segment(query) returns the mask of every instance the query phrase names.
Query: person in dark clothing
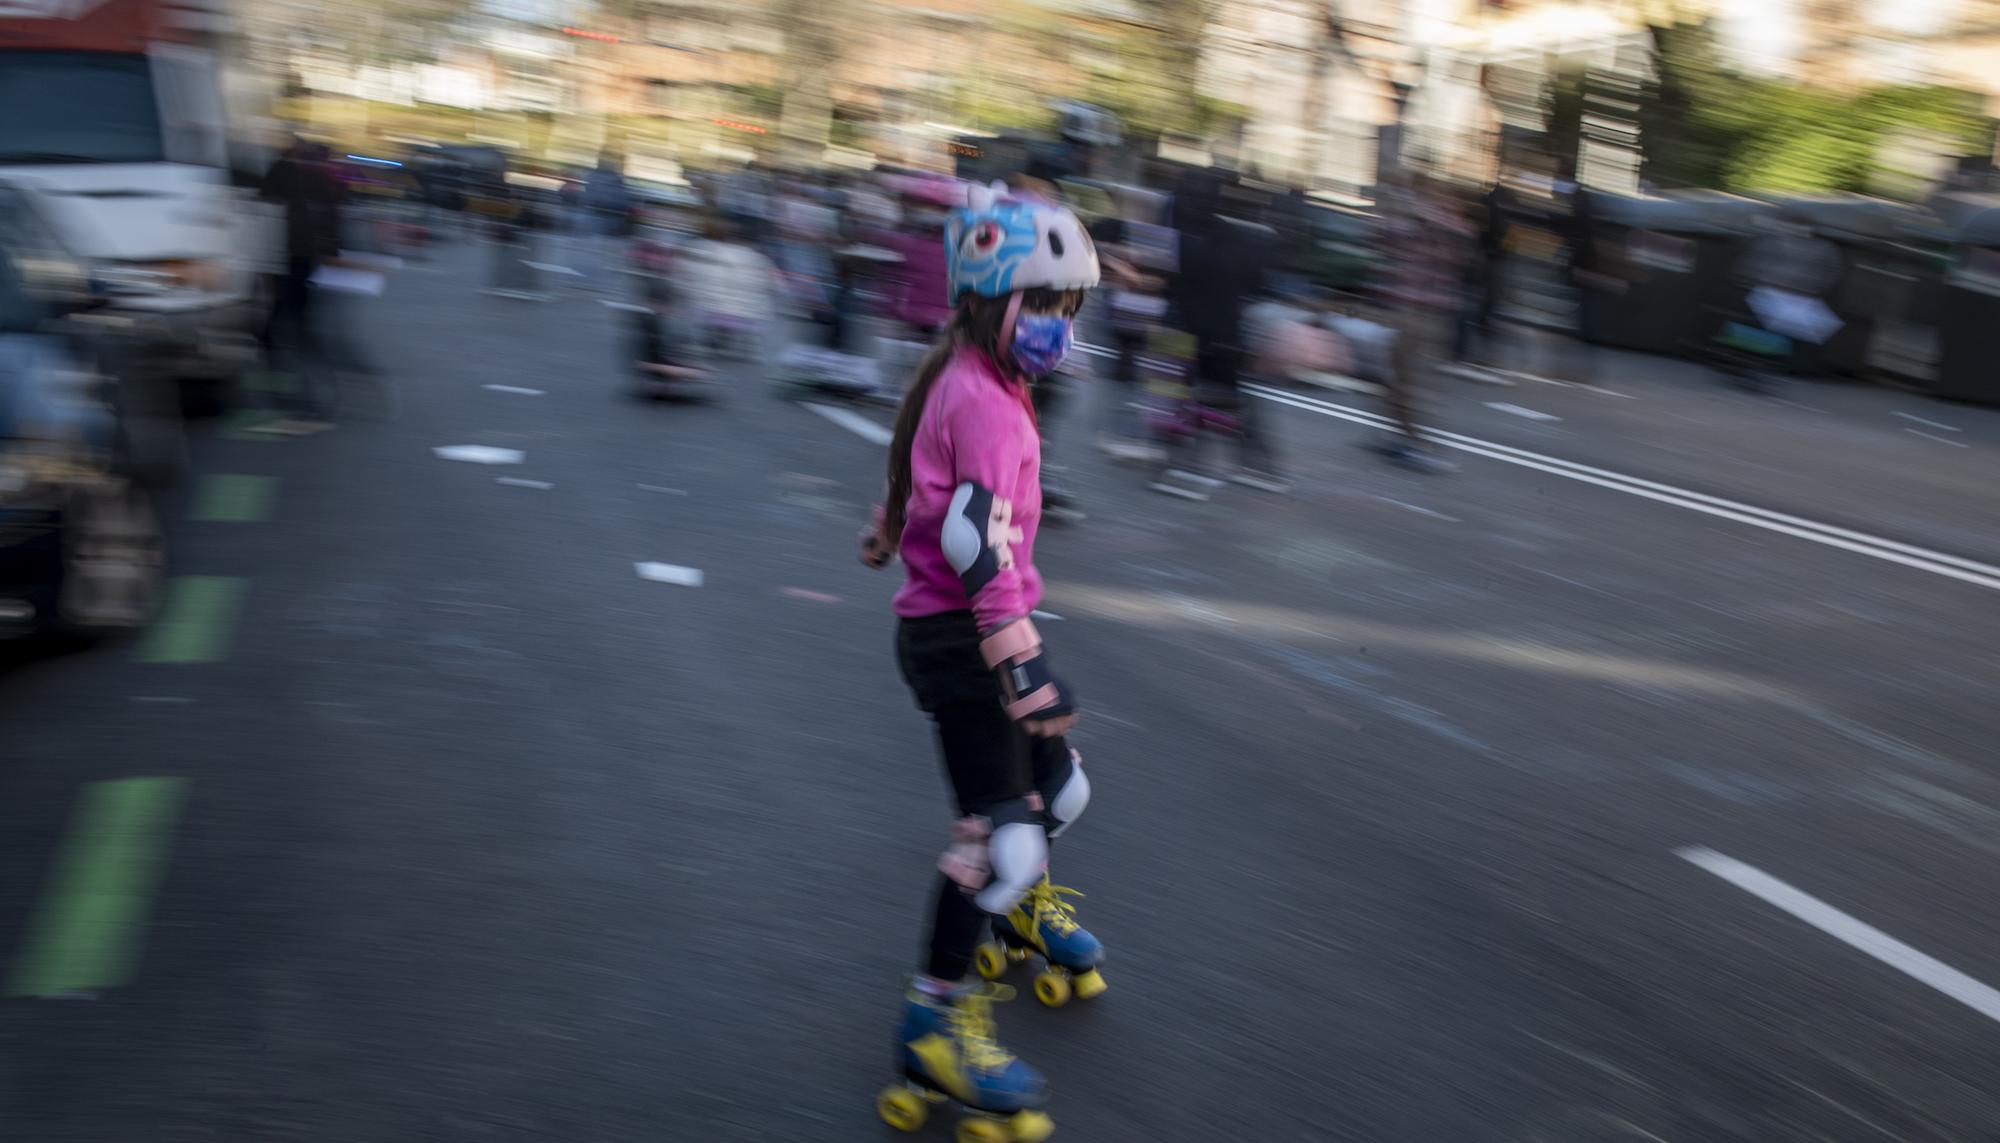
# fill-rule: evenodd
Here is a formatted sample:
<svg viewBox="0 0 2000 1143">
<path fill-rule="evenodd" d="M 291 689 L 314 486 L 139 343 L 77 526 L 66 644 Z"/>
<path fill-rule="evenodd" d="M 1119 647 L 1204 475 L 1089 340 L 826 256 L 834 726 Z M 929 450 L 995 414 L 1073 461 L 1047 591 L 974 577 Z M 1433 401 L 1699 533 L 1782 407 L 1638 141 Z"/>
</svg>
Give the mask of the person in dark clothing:
<svg viewBox="0 0 2000 1143">
<path fill-rule="evenodd" d="M 1502 182 L 1496 182 L 1473 202 L 1469 220 L 1474 228 L 1474 239 L 1466 261 L 1461 313 L 1454 334 L 1452 352 L 1453 363 L 1467 365 L 1474 335 L 1478 336 L 1480 355 L 1489 366 L 1496 360 L 1496 329 L 1493 323 L 1493 313 L 1500 286 L 1500 273 L 1513 205 L 1512 191 Z"/>
<path fill-rule="evenodd" d="M 321 267 L 337 260 L 340 250 L 340 187 L 330 168 L 327 146 L 297 137 L 272 165 L 263 179 L 259 196 L 284 210 L 285 266 L 273 288 L 272 306 L 259 338 L 268 368 L 277 368 L 281 345 L 312 359 L 323 358 L 326 349 L 313 325 L 311 278 Z M 325 411 L 323 396 L 316 391 L 318 370 L 308 368 L 299 379 L 293 403 L 299 426 L 324 427 L 315 419 Z"/>
<path fill-rule="evenodd" d="M 1624 245 L 1626 228 L 1601 220 L 1591 192 L 1572 184 L 1568 186 L 1569 213 L 1563 237 L 1570 279 L 1577 296 L 1577 331 L 1580 344 L 1577 363 L 1572 369 L 1571 380 L 1592 384 L 1597 382 L 1604 313 L 1609 299 L 1624 294 L 1628 286 L 1618 252 Z"/>
<path fill-rule="evenodd" d="M 1250 302 L 1265 292 L 1276 255 L 1273 231 L 1241 215 L 1249 213 L 1243 200 L 1226 195 L 1221 174 L 1213 171 L 1196 171 L 1189 174 L 1173 204 L 1174 225 L 1179 235 L 1177 271 L 1169 293 L 1179 326 L 1196 341 L 1196 376 L 1201 384 L 1231 406 L 1242 426 L 1243 483 L 1278 491 L 1284 487 L 1274 473 L 1271 444 L 1239 390 L 1239 373 L 1246 354 L 1245 309 Z"/>
</svg>

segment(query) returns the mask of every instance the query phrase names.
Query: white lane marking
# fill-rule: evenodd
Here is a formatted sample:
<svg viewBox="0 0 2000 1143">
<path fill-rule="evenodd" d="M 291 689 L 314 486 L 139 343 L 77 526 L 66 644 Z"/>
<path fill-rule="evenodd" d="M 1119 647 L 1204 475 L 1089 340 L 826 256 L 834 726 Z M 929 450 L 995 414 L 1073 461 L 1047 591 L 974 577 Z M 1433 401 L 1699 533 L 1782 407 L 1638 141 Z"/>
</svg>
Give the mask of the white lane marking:
<svg viewBox="0 0 2000 1143">
<path fill-rule="evenodd" d="M 609 299 L 599 299 L 600 304 L 608 308 L 621 311 L 642 313 L 649 312 L 648 307 L 632 303 L 622 302 Z"/>
<path fill-rule="evenodd" d="M 639 489 L 654 492 L 672 495 L 685 496 L 689 494 L 686 490 L 649 484 L 640 483 L 636 485 Z"/>
<path fill-rule="evenodd" d="M 554 487 L 551 482 L 509 477 L 496 478 L 496 483 L 507 486 L 541 490 L 548 490 Z"/>
<path fill-rule="evenodd" d="M 1953 426 L 1901 411 L 1895 411 L 1893 415 L 1907 420 L 1933 428 L 1956 433 L 1964 431 L 1959 427 Z"/>
<path fill-rule="evenodd" d="M 1562 421 L 1561 417 L 1510 403 L 1489 401 L 1483 403 L 1490 409 L 1536 421 Z"/>
<path fill-rule="evenodd" d="M 483 384 L 483 388 L 492 391 L 509 394 L 529 396 L 541 396 L 546 394 L 544 390 L 500 384 Z"/>
<path fill-rule="evenodd" d="M 478 445 L 437 446 L 433 451 L 440 459 L 482 464 L 518 464 L 523 462 L 524 453 L 520 450 Z"/>
<path fill-rule="evenodd" d="M 883 425 L 845 409 L 809 402 L 804 407 L 875 444 L 888 445 L 893 438 L 893 431 Z"/>
<path fill-rule="evenodd" d="M 2000 567 L 1737 502 L 1454 433 L 1425 428 L 1427 437 L 1453 448 L 1694 511 L 1750 525 L 2000 591 Z M 1394 431 L 1395 424 L 1384 417 L 1339 404 L 1291 394 L 1252 384 L 1243 389 L 1264 399 L 1379 429 Z"/>
<path fill-rule="evenodd" d="M 1677 849 L 1677 855 L 1761 899 L 1996 1021 L 2000 1021 L 2000 992 L 1922 952 L 1752 866 L 1701 846 Z"/>
<path fill-rule="evenodd" d="M 1088 355 L 1104 358 L 1116 357 L 1116 351 L 1107 348 L 1085 343 L 1078 342 L 1073 344 L 1075 349 Z"/>
<path fill-rule="evenodd" d="M 1915 429 L 1908 429 L 1904 431 L 1925 439 L 1950 446 L 1963 448 L 1970 447 L 1963 442 L 1941 437 L 1934 434 Z"/>
<path fill-rule="evenodd" d="M 572 268 L 556 264 L 525 260 L 524 258 L 523 264 L 538 271 L 571 276 L 582 276 L 581 272 Z"/>
<path fill-rule="evenodd" d="M 1413 512 L 1452 523 L 1464 522 L 1459 518 L 1455 517 L 1424 507 L 1387 497 L 1375 497 L 1384 502 L 1401 507 Z"/>
<path fill-rule="evenodd" d="M 642 578 L 651 581 L 691 587 L 701 587 L 704 579 L 701 569 L 663 563 L 639 562 L 634 565 L 638 575 Z"/>
<path fill-rule="evenodd" d="M 1064 617 L 1058 614 L 1038 609 L 1033 609 L 1030 614 L 1031 618 L 1047 621 L 1063 621 Z"/>
<path fill-rule="evenodd" d="M 1094 720 L 1099 719 L 1136 730 L 1143 729 L 1139 724 L 1112 714 L 1094 706 L 1089 709 L 1088 717 Z"/>
<path fill-rule="evenodd" d="M 1351 376 L 1342 374 L 1312 371 L 1303 371 L 1294 378 L 1303 383 L 1326 389 L 1352 392 L 1370 395 L 1384 391 L 1381 385 Z"/>
</svg>

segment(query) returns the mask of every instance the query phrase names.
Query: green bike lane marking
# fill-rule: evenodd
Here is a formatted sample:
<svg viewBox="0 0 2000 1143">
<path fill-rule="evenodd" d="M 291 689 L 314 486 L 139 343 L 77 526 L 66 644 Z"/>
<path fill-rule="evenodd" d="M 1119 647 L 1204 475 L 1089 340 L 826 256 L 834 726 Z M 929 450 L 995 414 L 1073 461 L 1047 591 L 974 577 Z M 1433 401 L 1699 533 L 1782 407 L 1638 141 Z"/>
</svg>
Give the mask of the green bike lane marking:
<svg viewBox="0 0 2000 1143">
<path fill-rule="evenodd" d="M 279 438 L 271 434 L 252 431 L 253 427 L 274 420 L 274 414 L 259 410 L 237 410 L 226 417 L 217 430 L 217 435 L 222 439 L 236 441 L 272 441 Z"/>
<path fill-rule="evenodd" d="M 245 578 L 217 576 L 178 576 L 169 582 L 160 614 L 148 628 L 135 651 L 135 660 L 144 663 L 191 663 L 216 661 L 226 654 L 249 582 Z"/>
<path fill-rule="evenodd" d="M 277 485 L 276 477 L 233 474 L 212 474 L 203 477 L 196 491 L 190 518 L 198 522 L 253 522 L 265 520 L 270 516 Z"/>
<path fill-rule="evenodd" d="M 30 920 L 6 989 L 8 997 L 47 996 L 100 990 L 128 983 L 136 966 L 146 920 L 187 783 L 185 778 L 147 777 L 96 782 L 85 786 L 43 893 Z"/>
</svg>

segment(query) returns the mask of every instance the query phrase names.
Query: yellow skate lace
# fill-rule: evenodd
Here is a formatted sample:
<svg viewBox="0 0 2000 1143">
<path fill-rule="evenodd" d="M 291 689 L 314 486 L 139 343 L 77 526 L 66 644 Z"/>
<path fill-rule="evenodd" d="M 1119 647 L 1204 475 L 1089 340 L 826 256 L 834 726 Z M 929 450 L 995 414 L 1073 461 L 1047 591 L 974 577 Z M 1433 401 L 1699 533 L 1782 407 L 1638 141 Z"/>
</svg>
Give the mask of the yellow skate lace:
<svg viewBox="0 0 2000 1143">
<path fill-rule="evenodd" d="M 946 1018 L 967 1066 L 984 1071 L 996 1071 L 1006 1066 L 1014 1058 L 996 1042 L 991 1007 L 994 1002 L 1011 1000 L 1016 992 L 1010 985 L 988 983 L 956 997 L 946 1009 Z"/>
<path fill-rule="evenodd" d="M 1033 918 L 1039 923 L 1045 923 L 1058 934 L 1067 936 L 1081 927 L 1074 917 L 1074 906 L 1065 897 L 1084 897 L 1082 893 L 1068 887 L 1053 885 L 1045 877 L 1040 883 L 1031 888 L 1029 892 L 1034 904 Z"/>
</svg>

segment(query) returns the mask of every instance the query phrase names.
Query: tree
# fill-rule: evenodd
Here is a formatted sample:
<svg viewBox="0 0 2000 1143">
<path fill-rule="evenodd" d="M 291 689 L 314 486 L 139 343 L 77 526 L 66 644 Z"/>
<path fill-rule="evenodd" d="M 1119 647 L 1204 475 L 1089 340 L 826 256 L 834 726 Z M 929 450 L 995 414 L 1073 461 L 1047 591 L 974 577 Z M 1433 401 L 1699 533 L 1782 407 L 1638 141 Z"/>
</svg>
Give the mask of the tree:
<svg viewBox="0 0 2000 1143">
<path fill-rule="evenodd" d="M 1640 113 L 1645 177 L 1661 187 L 1699 187 L 1792 193 L 1868 191 L 1882 185 L 1885 143 L 1918 133 L 1949 149 L 1980 150 L 1991 127 L 1973 93 L 1932 86 L 1888 87 L 1857 95 L 1741 75 L 1723 66 L 1711 27 L 1705 23 L 1652 27 L 1658 78 Z"/>
</svg>

